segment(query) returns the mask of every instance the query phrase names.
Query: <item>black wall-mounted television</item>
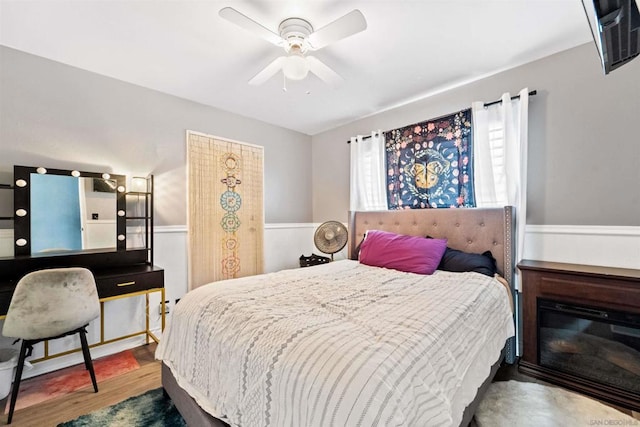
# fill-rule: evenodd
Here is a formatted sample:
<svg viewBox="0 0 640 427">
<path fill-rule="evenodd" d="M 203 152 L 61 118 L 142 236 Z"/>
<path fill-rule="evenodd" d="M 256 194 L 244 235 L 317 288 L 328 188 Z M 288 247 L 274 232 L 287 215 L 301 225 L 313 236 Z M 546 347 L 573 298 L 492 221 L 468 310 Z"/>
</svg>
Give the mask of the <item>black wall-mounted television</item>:
<svg viewBox="0 0 640 427">
<path fill-rule="evenodd" d="M 599 53 L 604 73 L 607 74 L 632 60 L 640 54 L 640 15 L 637 0 L 581 0 L 590 25 L 593 38 Z"/>
</svg>

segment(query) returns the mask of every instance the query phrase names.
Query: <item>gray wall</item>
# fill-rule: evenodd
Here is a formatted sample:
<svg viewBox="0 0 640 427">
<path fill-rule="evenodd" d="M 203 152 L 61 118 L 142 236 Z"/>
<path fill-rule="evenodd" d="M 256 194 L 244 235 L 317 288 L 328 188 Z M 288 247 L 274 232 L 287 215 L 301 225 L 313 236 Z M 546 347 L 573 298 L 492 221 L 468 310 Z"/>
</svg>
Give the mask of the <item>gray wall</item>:
<svg viewBox="0 0 640 427">
<path fill-rule="evenodd" d="M 369 133 L 375 129 L 389 130 L 467 108 L 475 101 L 494 101 L 507 91 L 514 94 L 524 87 L 538 90 L 538 95 L 529 99 L 528 208 L 527 222 L 531 224 L 640 226 L 640 58 L 606 76 L 602 73 L 594 44 L 589 43 L 495 75 L 417 102 L 363 119 L 335 129 L 313 136 L 313 218 L 316 223 L 331 219 L 346 221 L 349 202 L 349 147 L 346 143 L 350 136 Z"/>
<path fill-rule="evenodd" d="M 132 176 L 153 173 L 156 179 L 156 225 L 186 225 L 185 170 L 185 131 L 192 130 L 263 146 L 265 154 L 265 219 L 267 223 L 310 222 L 312 218 L 311 185 L 311 138 L 306 135 L 72 67 L 5 47 L 0 46 L 0 183 L 10 183 L 14 164 L 91 171 L 104 171 Z M 5 207 L 8 192 L 4 190 L 1 202 Z"/>
<path fill-rule="evenodd" d="M 185 182 L 185 130 L 189 129 L 265 146 L 265 213 L 267 223 L 321 221 L 335 219 L 346 221 L 349 195 L 349 147 L 346 141 L 352 135 L 369 133 L 373 129 L 392 129 L 466 108 L 475 100 L 494 101 L 506 90 L 514 93 L 526 86 L 539 92 L 530 102 L 528 224 L 586 225 L 640 225 L 640 142 L 637 129 L 640 114 L 640 58 L 604 77 L 601 72 L 594 46 L 590 43 L 399 108 L 375 115 L 312 137 L 61 64 L 0 46 L 0 182 L 9 182 L 14 164 L 110 171 L 129 175 L 155 173 L 157 186 L 156 213 L 159 226 L 186 223 Z M 7 192 L 0 192 L 0 197 L 8 198 Z"/>
</svg>

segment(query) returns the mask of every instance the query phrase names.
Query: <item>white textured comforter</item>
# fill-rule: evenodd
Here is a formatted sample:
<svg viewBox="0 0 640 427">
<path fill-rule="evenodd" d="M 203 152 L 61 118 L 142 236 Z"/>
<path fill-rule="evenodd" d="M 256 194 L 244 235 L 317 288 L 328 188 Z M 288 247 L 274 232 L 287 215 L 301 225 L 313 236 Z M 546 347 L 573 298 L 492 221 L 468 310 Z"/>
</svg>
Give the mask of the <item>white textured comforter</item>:
<svg viewBox="0 0 640 427">
<path fill-rule="evenodd" d="M 213 283 L 188 293 L 176 307 L 155 355 L 168 365 L 179 383 L 206 411 L 234 426 L 457 426 L 461 421 L 463 410 L 475 397 L 477 389 L 488 375 L 490 366 L 496 362 L 507 338 L 515 334 L 507 290 L 495 279 L 475 273 L 450 273 L 438 271 L 430 277 L 367 266 L 345 260 L 318 266 Z"/>
</svg>

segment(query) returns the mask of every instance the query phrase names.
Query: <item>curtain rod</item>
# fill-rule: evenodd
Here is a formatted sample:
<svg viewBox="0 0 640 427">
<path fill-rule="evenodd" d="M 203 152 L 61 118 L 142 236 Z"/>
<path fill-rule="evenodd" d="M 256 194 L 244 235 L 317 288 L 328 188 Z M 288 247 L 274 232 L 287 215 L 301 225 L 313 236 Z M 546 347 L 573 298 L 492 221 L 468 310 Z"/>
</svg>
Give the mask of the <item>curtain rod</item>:
<svg viewBox="0 0 640 427">
<path fill-rule="evenodd" d="M 484 104 L 484 107 L 486 107 L 497 104 L 502 102 L 502 99 L 487 103 Z M 528 93 L 529 96 L 533 96 L 537 95 L 537 90 L 533 90 Z M 521 95 L 516 95 L 511 97 L 511 100 L 519 99 Z M 366 135 L 362 137 L 363 140 L 371 138 L 371 136 L 370 135 Z M 350 144 L 351 140 L 348 140 L 347 143 Z"/>
<path fill-rule="evenodd" d="M 501 99 L 489 103 L 485 103 L 484 106 L 485 107 L 486 107 L 497 104 L 502 102 L 502 100 Z M 537 90 L 533 90 L 528 93 L 529 96 L 534 96 L 537 94 Z M 519 99 L 520 97 L 520 95 L 516 95 L 511 97 L 511 100 Z"/>
</svg>

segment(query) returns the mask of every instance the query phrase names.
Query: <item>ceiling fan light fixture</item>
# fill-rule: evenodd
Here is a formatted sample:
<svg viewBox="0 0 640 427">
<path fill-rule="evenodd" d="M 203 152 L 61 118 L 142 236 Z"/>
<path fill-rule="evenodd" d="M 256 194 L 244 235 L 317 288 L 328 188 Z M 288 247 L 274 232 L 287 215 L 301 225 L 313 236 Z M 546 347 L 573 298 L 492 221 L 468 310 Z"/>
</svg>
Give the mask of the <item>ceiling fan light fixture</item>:
<svg viewBox="0 0 640 427">
<path fill-rule="evenodd" d="M 292 49 L 292 50 L 285 60 L 282 67 L 283 72 L 286 77 L 291 80 L 303 80 L 308 74 L 309 70 L 309 66 L 306 59 L 298 49 Z"/>
</svg>

